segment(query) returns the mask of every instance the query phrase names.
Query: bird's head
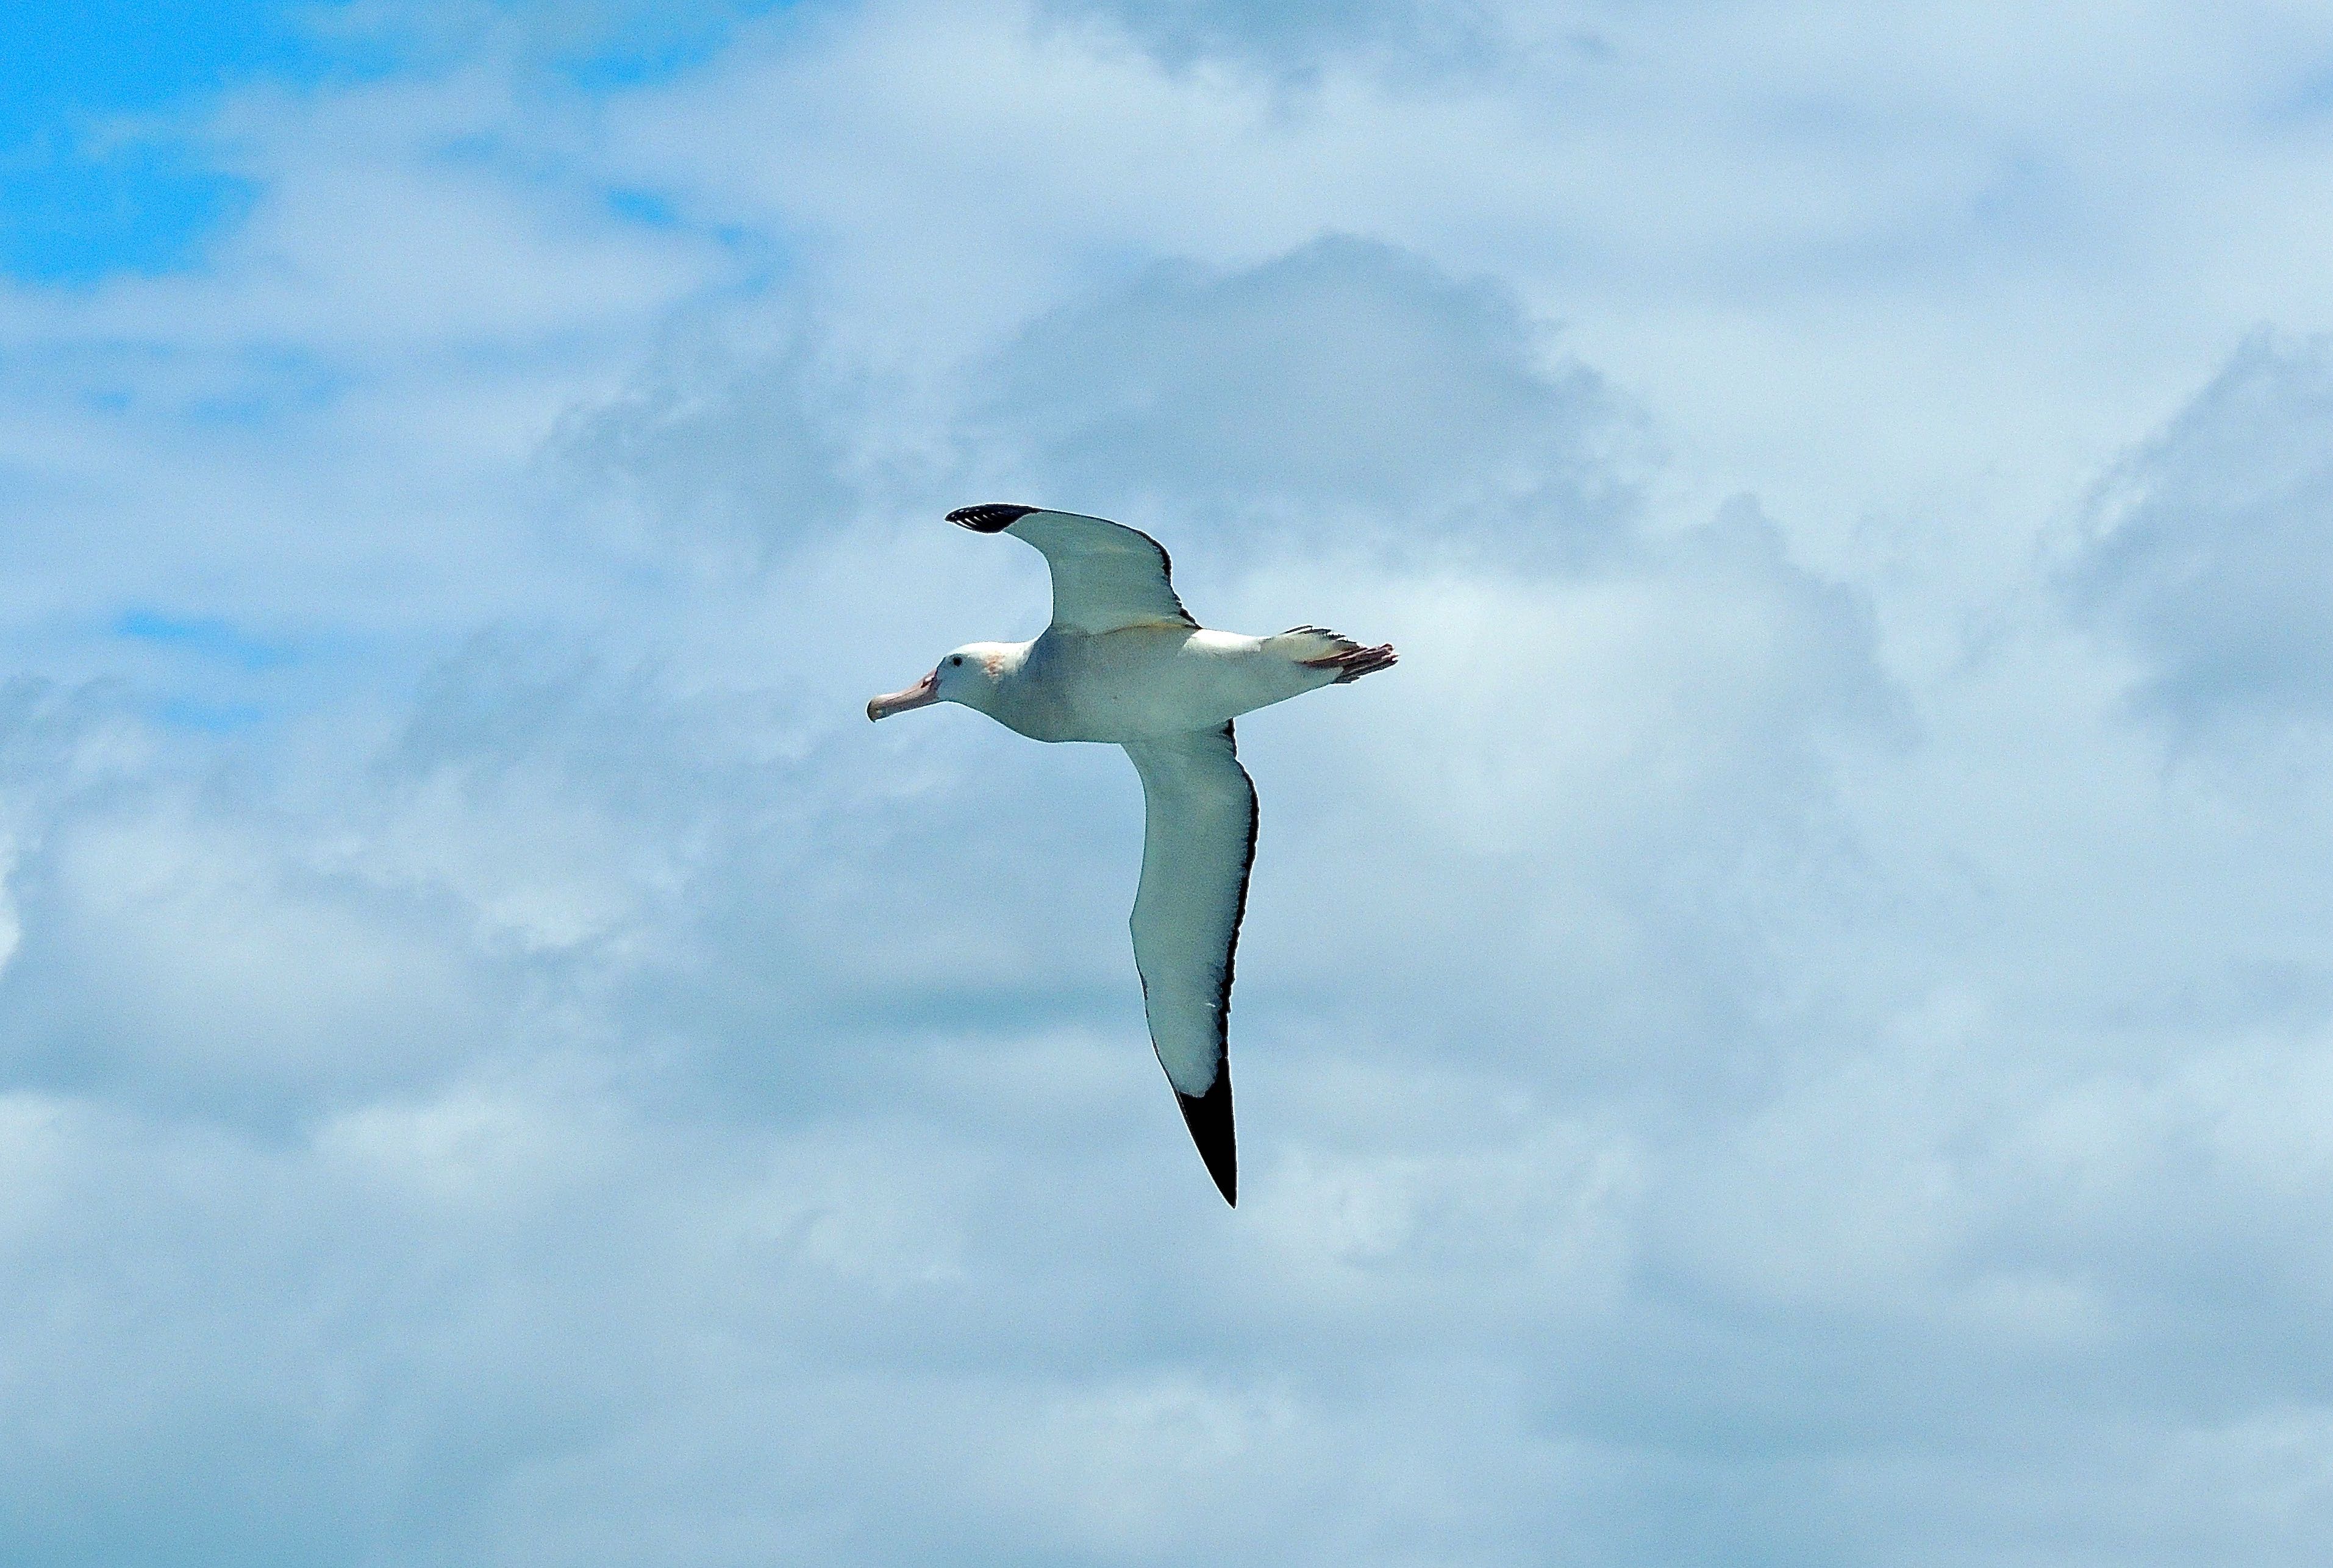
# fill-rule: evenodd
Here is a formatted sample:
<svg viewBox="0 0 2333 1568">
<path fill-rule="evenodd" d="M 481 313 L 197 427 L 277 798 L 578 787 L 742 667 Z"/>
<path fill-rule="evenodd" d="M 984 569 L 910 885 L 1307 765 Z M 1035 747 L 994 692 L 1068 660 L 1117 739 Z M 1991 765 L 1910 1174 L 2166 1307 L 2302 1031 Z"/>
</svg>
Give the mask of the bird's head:
<svg viewBox="0 0 2333 1568">
<path fill-rule="evenodd" d="M 1009 649 L 1003 645 L 976 642 L 959 648 L 944 656 L 931 672 L 906 690 L 872 698 L 866 706 L 869 720 L 879 720 L 899 712 L 944 702 L 955 702 L 984 712 L 1008 665 Z"/>
</svg>

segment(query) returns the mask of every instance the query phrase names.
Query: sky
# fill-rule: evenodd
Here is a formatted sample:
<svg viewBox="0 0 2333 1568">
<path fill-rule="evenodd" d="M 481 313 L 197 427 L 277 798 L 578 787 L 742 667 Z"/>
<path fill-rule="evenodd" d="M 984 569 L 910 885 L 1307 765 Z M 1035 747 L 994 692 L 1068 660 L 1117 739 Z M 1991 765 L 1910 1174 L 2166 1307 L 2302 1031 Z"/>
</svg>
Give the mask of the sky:
<svg viewBox="0 0 2333 1568">
<path fill-rule="evenodd" d="M 1851 6 L 1833 0 L 1070 0 L 237 4 L 14 5 L 0 24 L 0 1559 L 48 1565 L 2313 1565 L 2333 1522 L 2333 12 L 2297 3 Z M 1035 746 L 952 707 L 869 727 L 861 706 L 965 640 L 1033 636 L 1048 598 L 1040 559 L 941 521 L 988 500 L 1106 514 L 1155 533 L 1205 623 L 1258 633 L 1311 622 L 1402 649 L 1397 670 L 1242 721 L 1263 811 L 1233 1028 L 1243 1171 L 1235 1212 L 1205 1179 L 1147 1045 L 1125 927 L 1141 848 L 1139 786 L 1112 749 Z"/>
</svg>

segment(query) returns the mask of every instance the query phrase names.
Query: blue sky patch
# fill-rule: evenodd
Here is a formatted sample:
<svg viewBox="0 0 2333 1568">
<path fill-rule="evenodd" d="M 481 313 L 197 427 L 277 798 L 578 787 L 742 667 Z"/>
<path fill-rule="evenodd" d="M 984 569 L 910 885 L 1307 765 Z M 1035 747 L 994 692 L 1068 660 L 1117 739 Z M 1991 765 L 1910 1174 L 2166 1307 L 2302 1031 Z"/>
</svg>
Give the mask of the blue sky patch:
<svg viewBox="0 0 2333 1568">
<path fill-rule="evenodd" d="M 609 20 L 590 43 L 571 53 L 562 64 L 562 74 L 585 91 L 613 91 L 645 85 L 668 78 L 714 57 L 729 40 L 738 25 L 787 8 L 785 0 L 726 0 L 723 3 L 671 8 L 641 5 L 626 9 Z"/>
<path fill-rule="evenodd" d="M 222 617 L 178 617 L 144 607 L 124 612 L 112 626 L 118 637 L 186 653 L 253 672 L 280 667 L 293 662 L 297 656 L 291 645 L 250 636 Z"/>
<path fill-rule="evenodd" d="M 210 168 L 165 124 L 138 124 L 177 114 L 206 96 L 263 79 L 304 85 L 336 77 L 368 77 L 445 53 L 447 42 L 417 24 L 425 15 L 370 17 L 353 26 L 347 7 L 264 1 L 96 0 L 73 5 L 35 0 L 5 7 L 0 21 L 0 272 L 39 283 L 87 283 L 114 273 L 157 274 L 200 267 L 208 243 L 248 210 L 255 192 L 248 184 Z M 562 11 L 516 3 L 494 7 L 480 31 L 500 20 L 555 35 L 539 62 L 586 91 L 610 92 L 666 78 L 715 54 L 738 24 L 779 8 L 772 0 L 744 0 L 669 11 L 642 5 L 598 7 L 581 25 Z M 629 218 L 666 227 L 670 215 L 622 197 L 613 205 Z"/>
<path fill-rule="evenodd" d="M 0 269 L 21 278 L 42 282 L 83 283 L 117 272 L 157 275 L 198 264 L 206 241 L 248 209 L 254 190 L 247 183 L 189 166 L 174 148 L 146 143 L 93 157 L 72 148 L 37 160 L 23 159 L 0 174 Z"/>
<path fill-rule="evenodd" d="M 211 734 L 224 734 L 251 728 L 265 720 L 265 711 L 255 704 L 207 703 L 187 698 L 175 698 L 158 704 L 154 714 L 164 724 L 178 730 L 190 730 Z"/>
<path fill-rule="evenodd" d="M 331 62 L 296 22 L 297 8 L 279 3 L 107 0 L 69 5 L 34 0 L 9 7 L 0 27 L 0 270 L 37 282 L 84 282 L 113 272 L 162 272 L 197 263 L 205 239 L 246 209 L 251 193 L 245 184 L 199 166 L 184 148 L 153 136 L 121 135 L 121 123 L 167 111 L 188 99 L 260 76 L 314 78 Z"/>
</svg>

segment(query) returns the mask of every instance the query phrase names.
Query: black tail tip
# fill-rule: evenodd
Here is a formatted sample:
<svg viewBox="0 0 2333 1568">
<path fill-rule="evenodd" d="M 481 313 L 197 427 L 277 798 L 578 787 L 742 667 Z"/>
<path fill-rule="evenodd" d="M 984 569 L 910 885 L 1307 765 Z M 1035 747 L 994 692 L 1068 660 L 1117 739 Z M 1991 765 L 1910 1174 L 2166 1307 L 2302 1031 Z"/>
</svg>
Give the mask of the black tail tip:
<svg viewBox="0 0 2333 1568">
<path fill-rule="evenodd" d="M 982 533 L 993 533 L 1003 531 L 1019 519 L 1039 509 L 1034 507 L 1007 503 L 987 503 L 960 508 L 946 514 L 946 521 Z"/>
<path fill-rule="evenodd" d="M 1176 1093 L 1189 1131 L 1209 1172 L 1227 1203 L 1236 1208 L 1237 1170 L 1231 1085 L 1227 1066 L 1219 1071 L 1215 1082 L 1202 1095 L 1195 1096 Z"/>
</svg>

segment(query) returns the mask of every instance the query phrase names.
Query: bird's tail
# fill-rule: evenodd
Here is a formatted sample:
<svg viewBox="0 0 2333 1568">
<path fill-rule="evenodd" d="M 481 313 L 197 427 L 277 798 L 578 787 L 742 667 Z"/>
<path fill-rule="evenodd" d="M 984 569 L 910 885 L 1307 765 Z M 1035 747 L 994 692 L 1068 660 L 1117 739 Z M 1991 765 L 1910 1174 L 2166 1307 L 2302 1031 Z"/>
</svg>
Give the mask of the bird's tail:
<svg viewBox="0 0 2333 1568">
<path fill-rule="evenodd" d="M 1389 667 L 1397 662 L 1397 655 L 1391 644 L 1366 647 L 1350 638 L 1324 628 L 1307 626 L 1291 629 L 1265 641 L 1297 663 L 1308 668 L 1334 672 L 1335 684 L 1344 684 Z"/>
</svg>

